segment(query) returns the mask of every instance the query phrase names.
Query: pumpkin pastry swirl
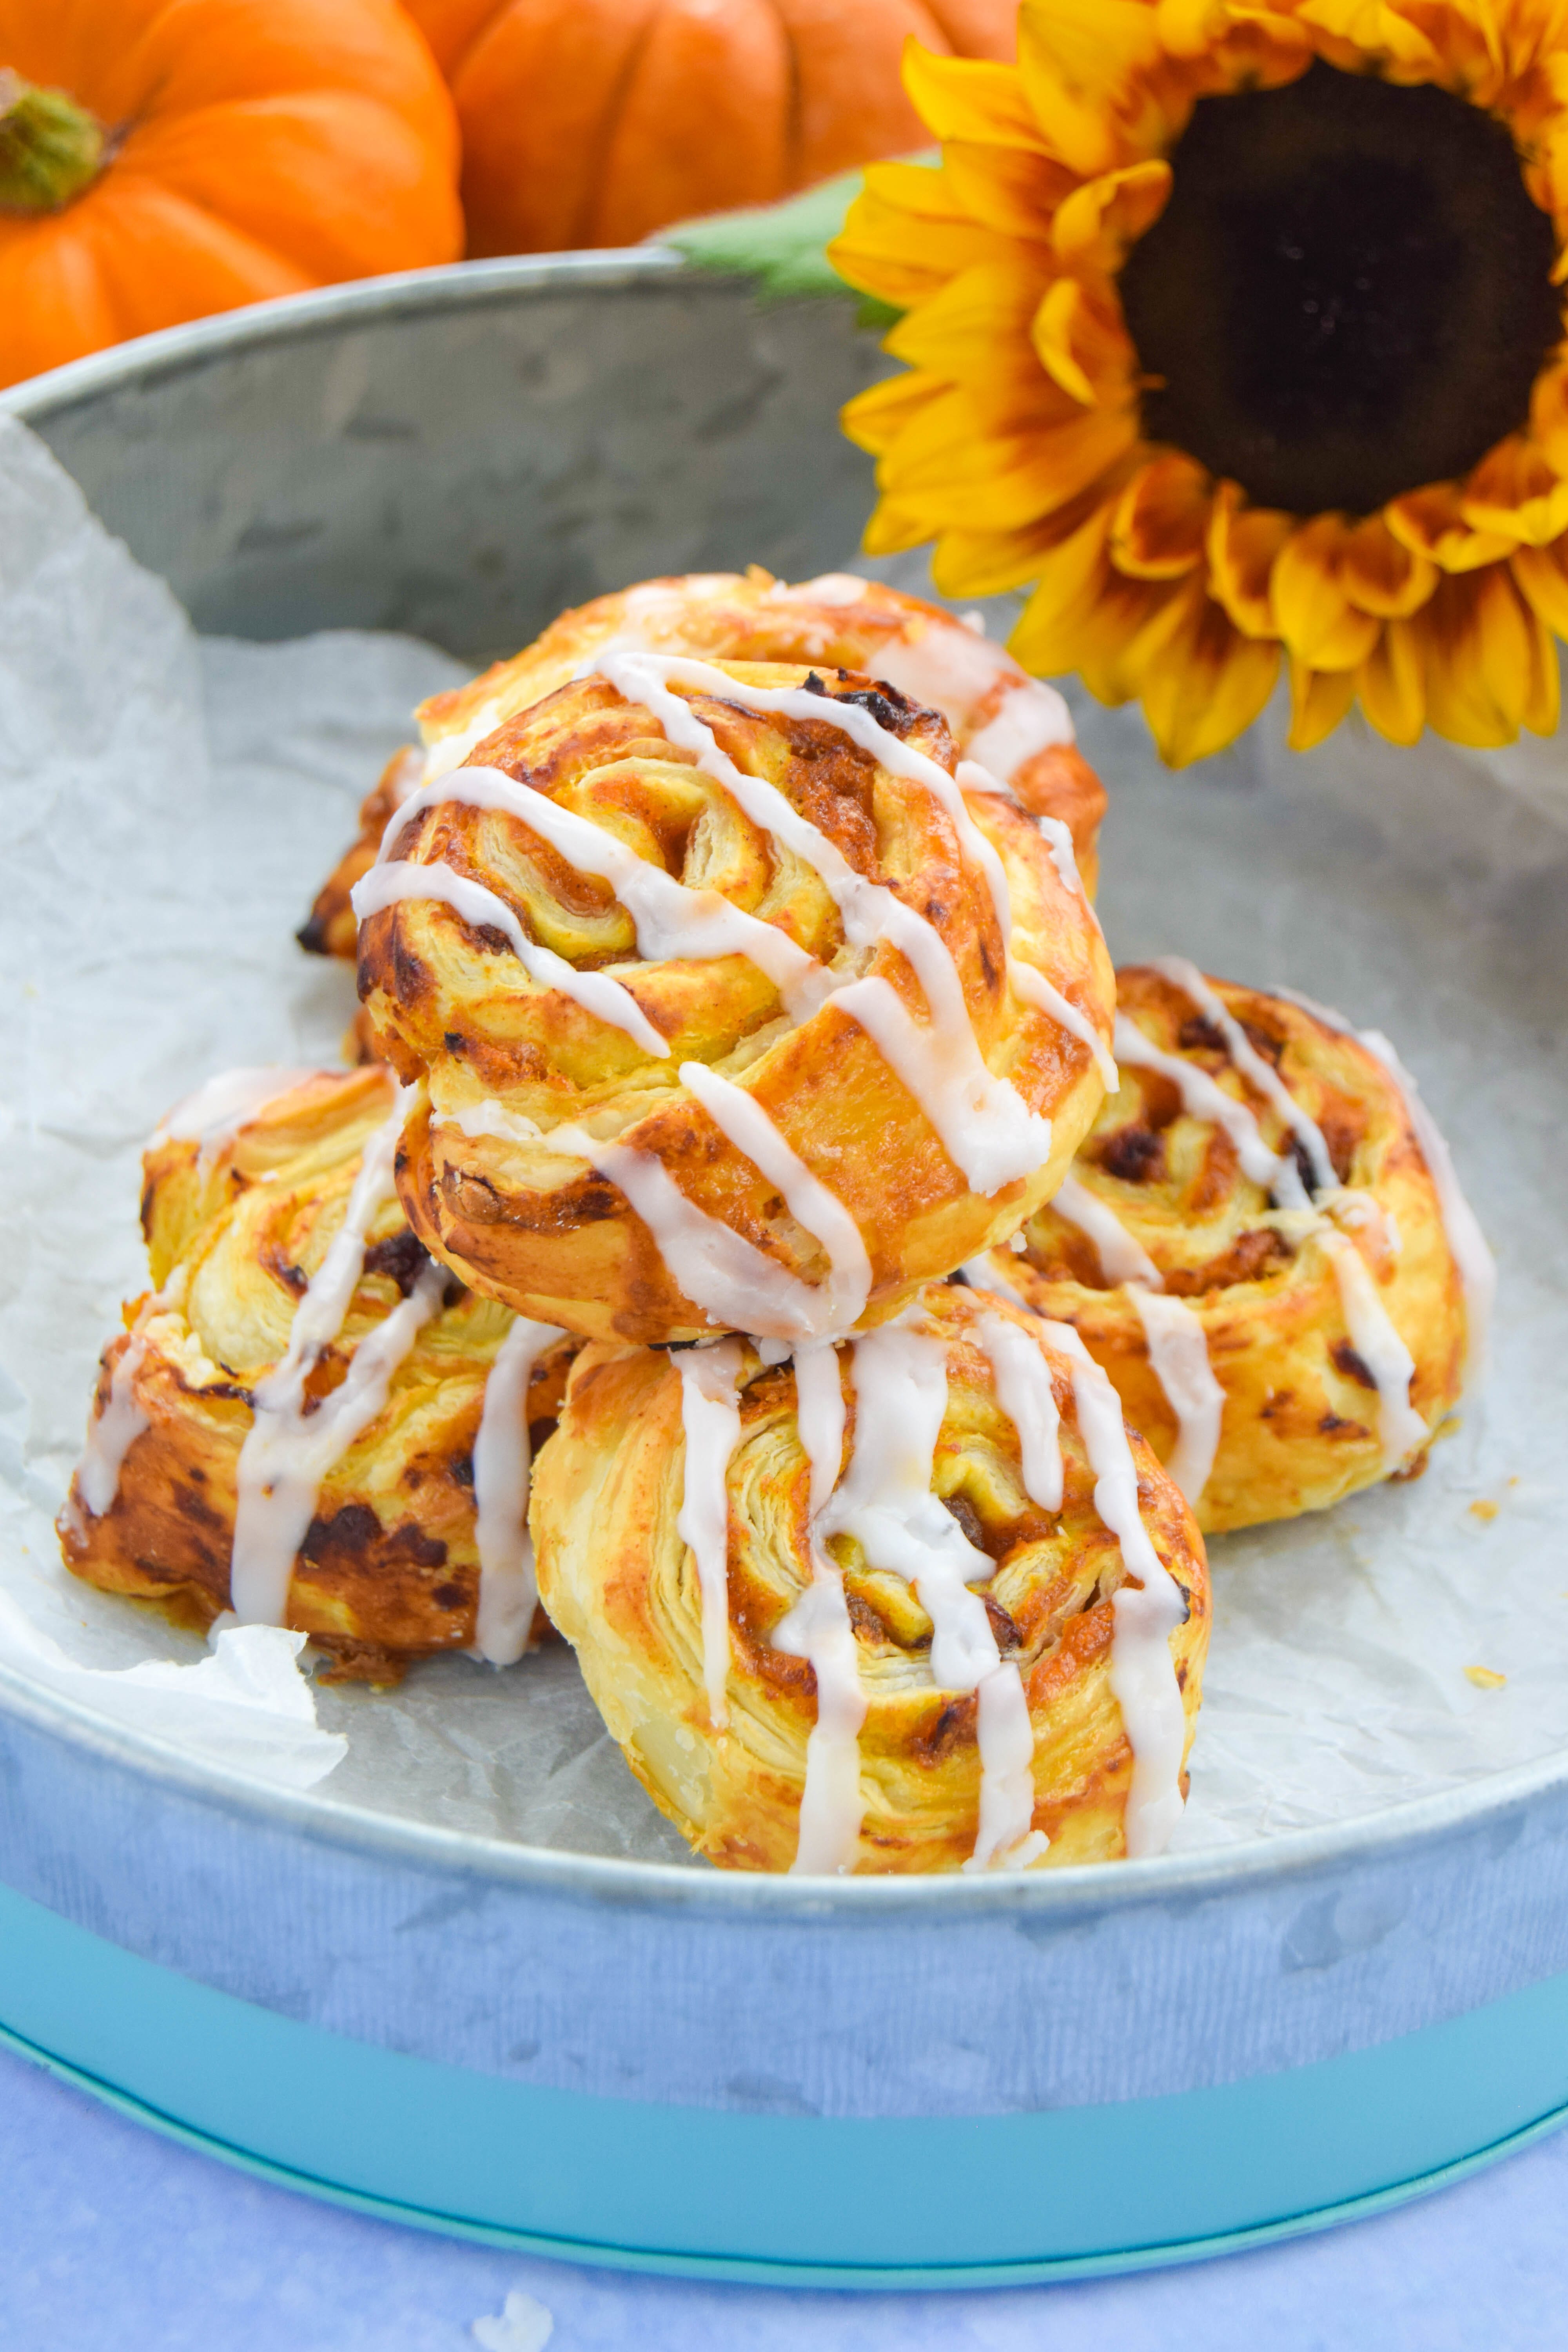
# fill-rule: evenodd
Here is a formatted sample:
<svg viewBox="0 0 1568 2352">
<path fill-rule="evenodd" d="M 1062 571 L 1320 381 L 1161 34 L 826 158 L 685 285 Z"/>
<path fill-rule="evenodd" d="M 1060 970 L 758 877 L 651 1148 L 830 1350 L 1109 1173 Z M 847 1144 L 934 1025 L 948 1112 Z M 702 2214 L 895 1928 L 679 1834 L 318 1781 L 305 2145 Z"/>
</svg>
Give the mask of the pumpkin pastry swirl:
<svg viewBox="0 0 1568 2352">
<path fill-rule="evenodd" d="M 362 808 L 359 835 L 323 887 L 299 937 L 310 950 L 353 959 L 357 928 L 350 899 L 353 887 L 370 867 L 392 814 L 422 783 L 460 763 L 509 719 L 569 681 L 589 657 L 611 645 L 721 660 L 820 664 L 864 671 L 944 715 L 963 754 L 984 766 L 1032 813 L 1067 824 L 1079 868 L 1092 897 L 1105 791 L 1075 744 L 1068 708 L 1056 689 L 1028 677 L 1009 654 L 937 605 L 852 575 L 830 574 L 791 587 L 754 565 L 746 574 L 692 575 L 650 581 L 563 614 L 531 646 L 462 687 L 428 698 L 416 713 L 423 745 L 397 751 Z"/>
<path fill-rule="evenodd" d="M 1483 1346 L 1492 1281 L 1490 1255 L 1455 1179 L 1444 1141 L 1385 1038 L 1354 1034 L 1321 1007 L 1210 978 L 1177 958 L 1119 972 L 1118 1091 L 1108 1097 L 1065 1184 L 1009 1247 L 990 1252 L 968 1274 L 1075 1328 L 1210 1532 L 1321 1508 L 1387 1475 L 1415 1475 Z"/>
<path fill-rule="evenodd" d="M 416 1091 L 398 1163 L 399 1192 L 414 1232 L 466 1281 L 528 1316 L 590 1336 L 663 1344 L 732 1328 L 792 1339 L 843 1331 L 894 1311 L 912 1288 L 1013 1230 L 1054 1187 L 1099 1107 L 1108 1059 L 1113 976 L 1062 826 L 1047 834 L 980 771 L 963 766 L 942 718 L 857 672 L 621 652 L 513 719 L 400 809 L 354 898 L 362 919 L 359 985 L 378 1047 Z"/>
<path fill-rule="evenodd" d="M 172 1115 L 145 1154 L 142 1215 L 155 1290 L 125 1308 L 126 1329 L 103 1352 L 86 1448 L 59 1524 L 67 1566 L 98 1587 L 149 1601 L 199 1626 L 232 1606 L 243 1621 L 287 1623 L 331 1654 L 333 1677 L 395 1683 L 412 1658 L 458 1647 L 509 1664 L 548 1626 L 537 1605 L 525 1523 L 530 1448 L 550 1433 L 574 1343 L 462 1288 L 416 1242 L 397 1204 L 391 1167 L 402 1111 L 393 1075 L 374 1067 L 351 1073 L 239 1072 L 215 1082 Z"/>
<path fill-rule="evenodd" d="M 739 1338 L 675 1353 L 591 1343 L 575 1361 L 558 1432 L 540 1463 L 531 1508 L 542 1593 L 630 1769 L 699 1853 L 724 1868 L 819 1874 L 1013 1869 L 1157 1853 L 1179 1820 L 1209 1622 L 1205 1549 L 1185 1503 L 1142 1442 L 1125 1430 L 1112 1390 L 1071 1332 L 1054 1333 L 994 1297 L 931 1284 L 904 1317 L 849 1343 L 799 1347 L 789 1360 Z"/>
</svg>

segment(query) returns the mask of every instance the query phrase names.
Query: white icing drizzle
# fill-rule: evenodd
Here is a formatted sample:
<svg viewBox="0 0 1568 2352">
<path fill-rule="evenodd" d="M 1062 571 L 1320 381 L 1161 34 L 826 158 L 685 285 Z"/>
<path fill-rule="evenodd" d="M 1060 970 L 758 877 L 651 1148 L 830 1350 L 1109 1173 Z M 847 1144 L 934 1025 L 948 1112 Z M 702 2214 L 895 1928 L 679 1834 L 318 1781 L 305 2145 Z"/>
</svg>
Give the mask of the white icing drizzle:
<svg viewBox="0 0 1568 2352">
<path fill-rule="evenodd" d="M 1140 1513 L 1137 1476 L 1119 1399 L 1108 1377 L 1090 1357 L 1079 1333 L 1069 1325 L 1047 1319 L 1042 1326 L 1048 1343 L 1069 1360 L 1079 1426 L 1095 1478 L 1094 1505 L 1103 1523 L 1118 1539 L 1127 1572 L 1141 1580 L 1142 1590 L 1123 1583 L 1111 1597 L 1114 1625 L 1110 1678 L 1133 1755 L 1133 1769 L 1125 1813 L 1126 1851 L 1130 1859 L 1163 1853 L 1183 1812 L 1180 1776 L 1186 1737 L 1185 1710 L 1170 1649 L 1170 1636 L 1188 1615 L 1184 1593 L 1158 1557 Z"/>
<path fill-rule="evenodd" d="M 231 1603 L 241 1622 L 282 1623 L 295 1559 L 316 1511 L 321 1480 L 385 1405 L 392 1377 L 413 1346 L 422 1327 L 440 1307 L 448 1275 L 434 1262 L 420 1274 L 411 1292 L 356 1348 L 343 1381 L 308 1412 L 305 1383 L 324 1352 L 338 1337 L 363 1274 L 369 1226 L 395 1192 L 395 1155 L 407 1105 L 407 1091 L 399 1087 L 392 1115 L 367 1144 L 341 1227 L 296 1310 L 285 1357 L 253 1391 L 254 1418 L 241 1450 L 237 1477 L 237 1503 L 231 1567 Z"/>
<path fill-rule="evenodd" d="M 845 1205 L 801 1160 L 755 1097 L 700 1063 L 689 1062 L 680 1066 L 680 1078 L 728 1139 L 777 1188 L 795 1220 L 822 1245 L 830 1264 L 822 1303 L 832 1330 L 847 1330 L 864 1311 L 872 1281 L 872 1268 L 860 1231 Z"/>
<path fill-rule="evenodd" d="M 821 1337 L 833 1327 L 828 1293 L 801 1281 L 720 1220 L 710 1217 L 685 1197 L 657 1156 L 564 1124 L 546 1132 L 496 1103 L 487 1101 L 462 1108 L 447 1120 L 470 1138 L 490 1134 L 586 1162 L 619 1187 L 648 1229 L 675 1281 L 718 1328 L 792 1340 Z"/>
<path fill-rule="evenodd" d="M 1133 1283 L 1131 1298 L 1144 1328 L 1150 1364 L 1177 1421 L 1177 1442 L 1164 1467 L 1190 1505 L 1196 1507 L 1211 1473 L 1220 1440 L 1226 1392 L 1213 1371 L 1202 1320 L 1186 1301 Z"/>
<path fill-rule="evenodd" d="M 853 1860 L 864 1813 L 858 1738 L 868 1704 L 859 1678 L 858 1654 L 841 1575 L 816 1537 L 816 1523 L 833 1493 L 840 1468 L 846 1413 L 837 1352 L 830 1344 L 797 1349 L 795 1359 L 798 1435 L 809 1466 L 808 1522 L 812 1581 L 773 1634 L 773 1646 L 809 1661 L 816 1679 L 817 1716 L 808 1739 L 796 1853 L 790 1868 L 795 1874 L 831 1874 L 844 1872 Z"/>
<path fill-rule="evenodd" d="M 647 961 L 707 960 L 738 954 L 756 965 L 773 983 L 794 1018 L 806 1019 L 832 992 L 836 977 L 780 929 L 735 907 L 716 891 L 690 889 L 596 824 L 494 769 L 465 767 L 422 788 L 395 816 L 383 840 L 381 856 L 386 857 L 402 829 L 433 806 L 452 803 L 508 813 L 546 841 L 577 870 L 607 881 L 636 927 L 638 952 Z"/>
<path fill-rule="evenodd" d="M 1066 1222 L 1087 1236 L 1095 1251 L 1101 1272 L 1110 1285 L 1141 1284 L 1154 1291 L 1163 1290 L 1163 1279 L 1154 1263 L 1109 1207 L 1078 1179 L 1066 1177 L 1048 1204 Z"/>
<path fill-rule="evenodd" d="M 479 1425 L 472 1451 L 476 1539 L 480 1569 L 475 1634 L 475 1654 L 500 1667 L 516 1663 L 529 1645 L 538 1601 L 532 1544 L 527 1524 L 531 1458 L 527 1406 L 531 1374 L 540 1357 L 563 1335 L 556 1328 L 519 1317 L 504 1338 L 486 1381 Z"/>
<path fill-rule="evenodd" d="M 1319 1192 L 1338 1189 L 1338 1179 L 1322 1131 L 1293 1097 L 1272 1064 L 1253 1046 L 1244 1029 L 1200 971 L 1187 959 L 1172 956 L 1152 959 L 1151 968 L 1159 971 L 1196 1004 L 1205 1019 L 1220 1034 L 1233 1065 L 1274 1108 L 1301 1142 L 1312 1171 L 1312 1191 Z"/>
<path fill-rule="evenodd" d="M 476 716 L 466 727 L 437 736 L 425 750 L 422 781 L 427 783 L 462 764 L 475 746 L 503 723 L 507 713 L 499 698 L 483 704 Z"/>
<path fill-rule="evenodd" d="M 189 1279 L 189 1267 L 175 1267 L 163 1291 L 149 1295 L 139 1311 L 110 1377 L 110 1397 L 102 1412 L 91 1420 L 64 1514 L 66 1523 L 79 1541 L 87 1533 L 81 1506 L 91 1517 L 101 1518 L 110 1510 L 117 1497 L 123 1464 L 132 1444 L 152 1423 L 134 1394 L 135 1379 L 145 1356 L 151 1322 L 157 1317 L 178 1309 L 183 1304 Z"/>
<path fill-rule="evenodd" d="M 741 1435 L 738 1386 L 742 1366 L 742 1343 L 731 1339 L 683 1350 L 677 1360 L 681 1385 L 682 1421 L 685 1446 L 683 1496 L 676 1531 L 693 1553 L 699 1578 L 704 1679 L 712 1729 L 722 1733 L 729 1725 L 726 1685 L 731 1655 L 728 1596 L 728 1465 Z"/>
<path fill-rule="evenodd" d="M 821 877 L 837 907 L 851 946 L 870 948 L 885 940 L 909 961 L 926 1000 L 930 1023 L 919 1024 L 889 982 L 878 976 L 853 981 L 837 992 L 835 1002 L 861 1025 L 914 1097 L 970 1186 L 986 1195 L 1035 1171 L 1049 1155 L 1049 1123 L 1029 1110 L 1013 1087 L 988 1071 L 974 1036 L 960 977 L 949 949 L 936 929 L 888 889 L 859 876 L 830 841 L 774 787 L 739 770 L 690 706 L 669 688 L 671 680 L 744 707 L 837 725 L 880 757 L 866 730 L 897 749 L 907 774 L 912 761 L 931 769 L 962 807 L 962 796 L 945 772 L 900 743 L 858 708 L 800 690 L 748 687 L 700 660 L 621 652 L 603 655 L 593 664 L 621 694 L 658 716 L 669 740 L 694 754 L 699 767 L 721 783 L 751 820 L 777 838 Z"/>
<path fill-rule="evenodd" d="M 1017 1433 L 1020 1444 L 1022 1479 L 1026 1493 L 1045 1510 L 1058 1513 L 1062 1507 L 1064 1474 L 1059 1437 L 1059 1412 L 1049 1369 L 1032 1336 L 1009 1320 L 992 1312 L 982 1313 L 976 1328 L 991 1367 L 998 1402 Z"/>
<path fill-rule="evenodd" d="M 868 672 L 920 703 L 937 709 L 961 732 L 966 731 L 975 711 L 1001 682 L 1005 699 L 968 746 L 971 756 L 1009 781 L 1019 768 L 1044 749 L 1073 741 L 1073 726 L 1065 701 L 1055 688 L 1029 677 L 1005 651 L 958 620 L 945 621 L 921 614 L 915 625 L 919 634 L 897 635 L 878 650 L 868 665 Z"/>
<path fill-rule="evenodd" d="M 197 1141 L 199 1148 L 197 1171 L 204 1175 L 218 1155 L 247 1122 L 266 1108 L 319 1073 L 308 1068 L 246 1067 L 217 1075 L 181 1101 L 163 1118 L 150 1140 L 155 1146 L 171 1139 Z"/>
<path fill-rule="evenodd" d="M 1029 1723 L 1027 1704 L 1017 1665 L 1002 1661 L 984 1602 L 968 1583 L 989 1581 L 995 1570 L 988 1556 L 973 1546 L 931 1487 L 933 1458 L 947 1399 L 946 1349 L 942 1340 L 889 1326 L 857 1339 L 852 1363 L 857 1405 L 856 1439 L 847 1475 L 820 1517 L 822 1534 L 847 1533 L 859 1543 L 869 1564 L 902 1575 L 913 1586 L 932 1622 L 931 1673 L 939 1688 L 977 1693 L 977 1738 L 981 1765 L 979 1825 L 975 1849 L 965 1868 L 996 1866 L 1031 1837 L 1033 1732 L 1024 1753 L 1020 1730 Z"/>
<path fill-rule="evenodd" d="M 1322 1243 L 1333 1266 L 1352 1343 L 1373 1375 L 1378 1392 L 1380 1435 L 1386 1465 L 1396 1465 L 1430 1434 L 1410 1401 L 1409 1389 L 1415 1368 L 1410 1353 L 1395 1328 L 1363 1259 L 1352 1242 L 1316 1212 L 1293 1160 L 1270 1150 L 1249 1108 L 1225 1093 L 1206 1073 L 1154 1047 L 1123 1015 L 1117 1015 L 1117 1050 L 1122 1061 L 1157 1070 L 1175 1082 L 1188 1115 L 1219 1124 L 1231 1138 L 1245 1174 L 1271 1192 L 1285 1209 L 1308 1211 L 1314 1218 L 1309 1231 Z M 1342 1191 L 1335 1181 L 1327 1193 L 1331 1202 Z"/>
<path fill-rule="evenodd" d="M 963 1263 L 960 1270 L 968 1286 L 981 1292 L 993 1291 L 1028 1312 L 1037 1312 L 1030 1301 L 993 1262 L 994 1253 L 988 1256 L 978 1256 Z"/>
<path fill-rule="evenodd" d="M 1008 955 L 1008 979 L 1016 995 L 1042 1011 L 1089 1049 L 1107 1091 L 1115 1093 L 1120 1082 L 1117 1066 L 1110 1049 L 1088 1018 L 1075 1006 L 1034 966 L 1015 956 Z"/>
<path fill-rule="evenodd" d="M 1067 707 L 1059 694 L 1037 681 L 1028 680 L 1011 687 L 996 713 L 972 738 L 967 747 L 970 757 L 1010 782 L 1023 766 L 1047 749 L 1072 744 L 1075 734 Z"/>
<path fill-rule="evenodd" d="M 1117 1014 L 1114 1048 L 1119 1061 L 1159 1073 L 1176 1086 L 1184 1111 L 1193 1118 L 1220 1128 L 1231 1140 L 1245 1175 L 1289 1209 L 1310 1209 L 1311 1204 L 1294 1161 L 1274 1152 L 1262 1136 L 1258 1121 L 1247 1105 L 1226 1092 L 1209 1074 L 1180 1056 L 1154 1046 L 1125 1014 Z"/>
<path fill-rule="evenodd" d="M 1290 988 L 1277 991 L 1334 1030 L 1353 1037 L 1383 1064 L 1397 1084 L 1435 1188 L 1451 1255 L 1458 1272 L 1467 1304 L 1467 1384 L 1485 1370 L 1497 1280 L 1496 1262 L 1459 1181 L 1447 1140 L 1420 1093 L 1417 1083 L 1385 1034 L 1377 1029 L 1357 1030 L 1342 1014 Z"/>
<path fill-rule="evenodd" d="M 1111 1284 L 1129 1287 L 1144 1329 L 1151 1366 L 1177 1422 L 1176 1444 L 1165 1466 L 1189 1503 L 1195 1507 L 1209 1476 L 1217 1449 L 1225 1398 L 1208 1359 L 1206 1340 L 1199 1315 L 1182 1299 L 1163 1295 L 1164 1283 L 1158 1268 L 1110 1208 L 1077 1179 L 1066 1178 L 1049 1205 L 1090 1239 L 1102 1273 Z"/>
<path fill-rule="evenodd" d="M 396 903 L 427 899 L 448 905 L 469 926 L 500 929 L 530 978 L 539 984 L 565 995 L 599 1019 L 621 1029 L 651 1056 L 668 1056 L 671 1048 L 626 989 L 601 971 L 580 971 L 564 959 L 527 938 L 513 910 L 493 891 L 442 863 L 422 864 L 394 860 L 373 866 L 351 891 L 351 904 L 359 921 Z M 407 819 L 400 811 L 392 822 L 400 827 Z"/>
<path fill-rule="evenodd" d="M 1352 1345 L 1373 1377 L 1378 1399 L 1379 1428 L 1385 1466 L 1395 1467 L 1427 1441 L 1430 1432 L 1409 1399 L 1415 1362 L 1379 1297 L 1373 1276 L 1351 1238 L 1327 1228 L 1319 1236 L 1331 1260 Z"/>
</svg>

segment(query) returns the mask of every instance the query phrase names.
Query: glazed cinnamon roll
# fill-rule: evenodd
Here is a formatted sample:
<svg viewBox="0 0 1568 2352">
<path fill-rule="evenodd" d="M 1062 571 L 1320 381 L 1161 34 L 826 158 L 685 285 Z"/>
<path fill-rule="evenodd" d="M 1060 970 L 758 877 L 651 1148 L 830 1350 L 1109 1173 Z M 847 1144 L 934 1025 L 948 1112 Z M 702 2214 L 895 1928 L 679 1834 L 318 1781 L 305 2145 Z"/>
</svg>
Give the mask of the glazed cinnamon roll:
<svg viewBox="0 0 1568 2352">
<path fill-rule="evenodd" d="M 609 644 L 726 660 L 821 664 L 867 672 L 945 716 L 964 755 L 983 765 L 1031 812 L 1067 823 L 1086 887 L 1095 889 L 1097 834 L 1106 798 L 1098 779 L 1076 748 L 1067 707 L 1054 688 L 1028 677 L 1012 656 L 938 606 L 850 575 L 830 574 L 791 588 L 754 566 L 746 575 L 699 575 L 651 581 L 566 613 L 528 648 L 463 687 L 432 698 L 417 712 L 423 747 L 397 753 L 361 810 L 361 833 L 323 887 L 299 937 L 311 950 L 351 958 L 355 953 L 355 922 L 349 894 L 372 863 L 392 814 L 422 782 L 468 758 L 499 726 L 568 681 L 586 659 Z"/>
<path fill-rule="evenodd" d="M 1204 1545 L 1180 1493 L 1123 1421 L 1112 1389 L 1071 1331 L 1047 1326 L 991 1296 L 932 1284 L 905 1317 L 847 1344 L 798 1347 L 790 1360 L 738 1338 L 674 1353 L 590 1343 L 575 1361 L 557 1434 L 541 1459 L 531 1508 L 542 1597 L 634 1773 L 698 1852 L 725 1868 L 814 1873 L 907 1873 L 1046 1866 L 1159 1852 L 1179 1820 L 1210 1617 Z"/>
<path fill-rule="evenodd" d="M 1178 958 L 1119 972 L 1118 1090 L 1108 1097 L 1065 1184 L 1009 1247 L 992 1251 L 970 1273 L 1075 1328 L 1115 1384 L 1127 1413 L 1184 1488 L 1205 1530 L 1228 1529 L 1322 1507 L 1389 1475 L 1415 1475 L 1482 1343 L 1491 1286 L 1490 1255 L 1454 1178 L 1446 1146 L 1384 1038 L 1356 1035 L 1321 1007 L 1206 977 Z"/>
<path fill-rule="evenodd" d="M 524 1521 L 530 1451 L 552 1428 L 574 1343 L 462 1288 L 416 1241 L 397 1204 L 391 1167 L 402 1113 L 390 1072 L 238 1072 L 215 1083 L 173 1114 L 146 1153 L 142 1213 L 155 1290 L 126 1309 L 127 1330 L 104 1350 L 86 1449 L 59 1525 L 67 1565 L 100 1588 L 155 1601 L 197 1625 L 233 1607 L 244 1621 L 289 1623 L 332 1653 L 337 1675 L 390 1683 L 413 1657 L 458 1646 L 510 1664 L 535 1634 L 535 1591 Z"/>
<path fill-rule="evenodd" d="M 962 764 L 942 718 L 859 674 L 605 650 L 595 672 L 531 706 L 405 805 L 353 898 L 362 920 L 359 981 L 379 1048 L 416 1091 L 398 1163 L 399 1190 L 414 1232 L 465 1280 L 528 1316 L 591 1336 L 666 1343 L 730 1328 L 789 1339 L 822 1336 L 891 1313 L 911 1288 L 1013 1230 L 1054 1189 L 1103 1093 L 1113 977 L 1063 828 L 1042 830 L 981 772 Z"/>
</svg>

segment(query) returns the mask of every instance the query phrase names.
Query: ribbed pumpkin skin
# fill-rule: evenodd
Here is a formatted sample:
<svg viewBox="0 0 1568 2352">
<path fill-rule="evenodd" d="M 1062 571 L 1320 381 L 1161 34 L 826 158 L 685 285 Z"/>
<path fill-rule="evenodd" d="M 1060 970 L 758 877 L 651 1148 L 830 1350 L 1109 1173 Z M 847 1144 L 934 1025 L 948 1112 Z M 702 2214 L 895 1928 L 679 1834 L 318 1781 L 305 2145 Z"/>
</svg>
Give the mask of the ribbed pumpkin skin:
<svg viewBox="0 0 1568 2352">
<path fill-rule="evenodd" d="M 462 251 L 453 105 L 425 45 L 394 0 L 0 0 L 0 62 L 30 84 L 65 90 L 109 130 L 109 159 L 93 185 L 58 212 L 0 215 L 0 380 L 7 383 L 138 334 L 316 285 L 454 260 Z"/>
<path fill-rule="evenodd" d="M 869 159 L 915 151 L 930 142 L 900 84 L 901 51 L 910 35 L 937 53 L 1010 58 L 1015 37 L 1015 0 L 405 0 L 451 83 L 464 137 L 463 195 L 471 256 L 629 244 L 679 218 L 774 199 Z"/>
</svg>

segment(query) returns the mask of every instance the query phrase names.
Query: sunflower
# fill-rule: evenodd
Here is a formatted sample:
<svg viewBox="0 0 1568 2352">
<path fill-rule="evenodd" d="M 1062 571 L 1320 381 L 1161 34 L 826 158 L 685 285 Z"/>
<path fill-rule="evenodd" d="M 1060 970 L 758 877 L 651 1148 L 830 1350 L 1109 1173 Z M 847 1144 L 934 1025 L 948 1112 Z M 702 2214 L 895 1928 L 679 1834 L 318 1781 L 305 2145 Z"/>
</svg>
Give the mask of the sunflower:
<svg viewBox="0 0 1568 2352">
<path fill-rule="evenodd" d="M 942 148 L 941 165 L 874 164 L 830 256 L 842 276 L 902 313 L 885 346 L 909 368 L 849 404 L 845 429 L 879 460 L 868 551 L 890 554 L 935 539 L 935 582 L 956 598 L 1032 587 L 1012 646 L 1037 673 L 1076 671 L 1104 702 L 1140 698 L 1163 757 L 1177 766 L 1222 747 L 1258 715 L 1287 663 L 1297 749 L 1325 738 L 1354 703 L 1393 741 L 1413 743 L 1425 726 L 1468 746 L 1497 745 L 1558 721 L 1556 635 L 1568 635 L 1568 368 L 1559 287 L 1568 269 L 1568 0 L 1022 0 L 1016 66 L 908 53 L 906 83 Z"/>
</svg>

